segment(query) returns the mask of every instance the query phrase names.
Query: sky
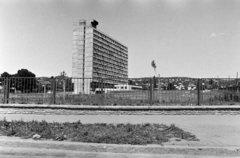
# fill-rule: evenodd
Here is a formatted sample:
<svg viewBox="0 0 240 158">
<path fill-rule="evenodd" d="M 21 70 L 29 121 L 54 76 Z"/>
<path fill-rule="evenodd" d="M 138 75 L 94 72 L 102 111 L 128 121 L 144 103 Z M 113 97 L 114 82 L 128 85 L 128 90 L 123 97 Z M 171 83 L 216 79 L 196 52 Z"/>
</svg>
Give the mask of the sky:
<svg viewBox="0 0 240 158">
<path fill-rule="evenodd" d="M 240 72 L 240 0 L 67 0 L 0 0 L 0 73 L 7 72 L 14 75 L 20 69 L 27 69 L 35 74 L 39 77 L 45 76 L 47 77 L 59 75 L 62 70 L 66 72 L 68 76 L 72 76 L 72 55 L 73 23 L 82 19 L 94 19 L 99 22 L 97 29 L 107 34 L 122 43 L 128 47 L 128 73 L 129 77 L 147 77 L 160 74 L 161 77 L 167 77 L 180 76 L 185 77 L 208 78 L 216 77 L 225 78 L 235 78 L 237 73 Z M 156 64 L 156 74 L 151 66 L 152 59 Z"/>
</svg>

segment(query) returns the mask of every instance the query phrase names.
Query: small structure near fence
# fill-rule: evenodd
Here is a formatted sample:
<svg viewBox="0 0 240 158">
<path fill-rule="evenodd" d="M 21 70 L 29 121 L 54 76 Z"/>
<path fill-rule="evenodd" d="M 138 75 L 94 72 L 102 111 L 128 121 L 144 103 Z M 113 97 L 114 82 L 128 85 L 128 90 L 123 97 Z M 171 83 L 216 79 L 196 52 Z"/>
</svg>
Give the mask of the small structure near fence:
<svg viewBox="0 0 240 158">
<path fill-rule="evenodd" d="M 0 86 L 0 102 L 5 103 L 17 103 L 24 104 L 28 103 L 39 104 L 67 104 L 90 105 L 144 105 L 148 104 L 153 105 L 199 105 L 203 104 L 207 105 L 230 104 L 240 104 L 240 83 L 238 79 L 225 79 L 221 78 L 213 79 L 179 78 L 139 78 L 123 79 L 128 81 L 129 83 L 110 86 L 105 82 L 106 78 L 99 78 L 99 83 L 95 85 L 92 79 L 85 79 L 86 83 L 87 84 L 91 85 L 90 93 L 75 93 L 76 91 L 74 83 L 82 79 L 76 78 L 67 78 L 63 80 L 58 78 L 36 78 L 12 77 L 10 78 L 0 78 L 1 85 Z"/>
<path fill-rule="evenodd" d="M 118 91 L 131 91 L 138 90 L 142 90 L 142 87 L 141 86 L 129 85 L 116 85 L 112 88 L 96 88 L 94 93 L 97 94 L 106 93 Z"/>
</svg>

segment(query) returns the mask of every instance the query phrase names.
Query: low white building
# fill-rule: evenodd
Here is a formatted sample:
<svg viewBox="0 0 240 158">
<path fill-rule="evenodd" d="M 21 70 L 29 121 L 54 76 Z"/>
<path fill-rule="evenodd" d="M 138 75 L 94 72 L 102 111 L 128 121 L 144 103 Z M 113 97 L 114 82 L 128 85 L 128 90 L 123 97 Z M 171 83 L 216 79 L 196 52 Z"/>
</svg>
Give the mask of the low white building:
<svg viewBox="0 0 240 158">
<path fill-rule="evenodd" d="M 174 85 L 177 90 L 185 90 L 185 88 L 183 84 L 178 84 L 180 85 Z"/>
<path fill-rule="evenodd" d="M 125 91 L 138 90 L 142 90 L 142 87 L 141 86 L 129 85 L 114 85 L 114 88 L 103 88 L 103 93 L 105 93 L 113 91 Z M 100 88 L 96 88 L 95 91 L 96 95 L 97 94 L 101 93 L 102 89 Z"/>
</svg>

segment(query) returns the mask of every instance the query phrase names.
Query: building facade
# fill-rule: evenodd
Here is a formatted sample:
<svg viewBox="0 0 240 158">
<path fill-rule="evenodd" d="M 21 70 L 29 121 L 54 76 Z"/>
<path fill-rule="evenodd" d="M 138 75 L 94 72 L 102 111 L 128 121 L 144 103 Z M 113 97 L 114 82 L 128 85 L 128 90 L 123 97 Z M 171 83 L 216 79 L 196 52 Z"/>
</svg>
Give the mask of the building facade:
<svg viewBox="0 0 240 158">
<path fill-rule="evenodd" d="M 104 87 L 113 87 L 114 85 L 127 83 L 128 71 L 128 48 L 124 45 L 102 32 L 97 29 L 98 22 L 94 20 L 81 20 L 74 23 L 73 38 L 72 68 L 72 74 L 74 85 L 74 92 L 78 94 L 79 93 L 84 93 L 88 94 L 94 92 L 95 88 L 100 88 L 100 82 L 104 82 Z M 100 79 L 103 78 L 103 81 Z"/>
</svg>

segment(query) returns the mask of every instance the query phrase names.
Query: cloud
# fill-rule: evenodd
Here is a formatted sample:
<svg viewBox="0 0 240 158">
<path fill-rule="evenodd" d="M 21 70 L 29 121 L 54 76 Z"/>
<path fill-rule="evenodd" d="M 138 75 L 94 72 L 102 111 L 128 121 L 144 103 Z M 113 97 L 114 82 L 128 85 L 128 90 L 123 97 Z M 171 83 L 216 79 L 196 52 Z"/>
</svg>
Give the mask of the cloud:
<svg viewBox="0 0 240 158">
<path fill-rule="evenodd" d="M 149 0 L 132 0 L 132 1 L 134 5 L 143 6 L 147 6 L 153 2 Z"/>
<path fill-rule="evenodd" d="M 222 35 L 220 36 L 226 35 L 226 33 L 221 33 L 218 35 Z"/>
<path fill-rule="evenodd" d="M 166 3 L 173 7 L 182 8 L 183 8 L 190 2 L 187 0 L 165 0 Z"/>
<path fill-rule="evenodd" d="M 228 34 L 223 32 L 221 33 L 214 33 L 216 32 L 213 33 L 208 37 L 212 38 L 219 37 L 220 36 L 224 36 Z"/>
<path fill-rule="evenodd" d="M 210 38 L 214 38 L 218 35 L 216 33 L 212 33 L 210 36 Z"/>
</svg>

